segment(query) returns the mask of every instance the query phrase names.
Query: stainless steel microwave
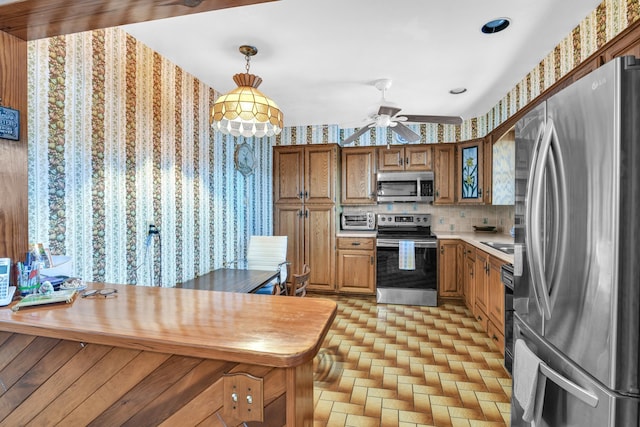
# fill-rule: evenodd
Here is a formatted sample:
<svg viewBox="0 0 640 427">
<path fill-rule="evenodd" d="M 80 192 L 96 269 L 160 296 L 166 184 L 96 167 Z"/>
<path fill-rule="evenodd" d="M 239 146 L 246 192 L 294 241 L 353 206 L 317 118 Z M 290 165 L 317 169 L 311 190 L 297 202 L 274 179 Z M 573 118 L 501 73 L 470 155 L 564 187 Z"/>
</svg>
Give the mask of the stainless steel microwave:
<svg viewBox="0 0 640 427">
<path fill-rule="evenodd" d="M 377 199 L 378 203 L 397 202 L 431 203 L 434 198 L 434 174 L 430 171 L 422 172 L 379 172 L 377 175 Z"/>
</svg>

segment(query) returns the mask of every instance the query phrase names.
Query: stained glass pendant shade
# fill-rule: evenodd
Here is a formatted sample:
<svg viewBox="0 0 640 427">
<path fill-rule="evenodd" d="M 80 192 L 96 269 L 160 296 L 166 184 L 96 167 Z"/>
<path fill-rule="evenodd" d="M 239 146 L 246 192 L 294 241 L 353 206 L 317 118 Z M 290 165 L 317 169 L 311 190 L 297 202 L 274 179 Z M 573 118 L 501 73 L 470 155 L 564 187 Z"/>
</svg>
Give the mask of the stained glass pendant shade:
<svg viewBox="0 0 640 427">
<path fill-rule="evenodd" d="M 213 105 L 211 113 L 211 127 L 225 134 L 229 134 L 234 136 L 255 137 L 271 136 L 279 134 L 283 127 L 283 115 L 276 103 L 257 89 L 262 81 L 260 77 L 249 73 L 249 67 L 250 57 L 257 53 L 257 47 L 243 45 L 238 49 L 245 55 L 246 63 L 246 73 L 234 74 L 233 79 L 238 87 L 226 94 L 219 97 Z"/>
</svg>

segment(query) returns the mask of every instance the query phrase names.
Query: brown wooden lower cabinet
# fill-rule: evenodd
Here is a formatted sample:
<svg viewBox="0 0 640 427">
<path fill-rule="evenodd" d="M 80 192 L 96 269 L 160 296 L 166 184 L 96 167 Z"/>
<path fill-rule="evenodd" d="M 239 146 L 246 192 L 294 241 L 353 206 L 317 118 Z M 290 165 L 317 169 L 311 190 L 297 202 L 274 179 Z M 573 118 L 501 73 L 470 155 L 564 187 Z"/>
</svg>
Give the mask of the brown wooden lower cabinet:
<svg viewBox="0 0 640 427">
<path fill-rule="evenodd" d="M 458 275 L 458 244 L 459 240 L 455 239 L 442 239 L 438 241 L 438 297 L 451 298 L 451 297 L 458 298 L 462 296 L 462 290 L 459 286 Z"/>
<path fill-rule="evenodd" d="M 463 247 L 463 293 L 466 306 L 473 312 L 474 311 L 475 297 L 475 265 L 476 251 L 474 246 L 465 243 Z"/>
<path fill-rule="evenodd" d="M 375 238 L 338 237 L 337 242 L 337 268 L 338 274 L 337 283 L 338 291 L 344 293 L 375 294 L 376 275 L 375 264 Z"/>
<path fill-rule="evenodd" d="M 476 249 L 475 274 L 475 302 L 474 317 L 478 317 L 478 311 L 483 312 L 486 318 L 488 302 L 488 275 L 489 255 L 481 250 Z"/>
<path fill-rule="evenodd" d="M 481 327 L 493 341 L 499 351 L 504 352 L 505 327 L 504 320 L 504 286 L 501 280 L 501 267 L 505 262 L 477 248 L 471 244 L 463 243 L 461 260 L 464 264 L 461 270 L 463 275 L 462 281 L 462 288 L 465 304 Z"/>
</svg>

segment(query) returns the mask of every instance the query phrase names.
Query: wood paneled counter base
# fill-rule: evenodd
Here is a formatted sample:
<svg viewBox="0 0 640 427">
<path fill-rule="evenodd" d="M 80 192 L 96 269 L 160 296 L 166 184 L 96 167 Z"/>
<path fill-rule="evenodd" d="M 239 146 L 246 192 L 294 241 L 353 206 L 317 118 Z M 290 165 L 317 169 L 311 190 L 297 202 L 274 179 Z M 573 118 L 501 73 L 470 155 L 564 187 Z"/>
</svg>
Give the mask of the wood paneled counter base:
<svg viewBox="0 0 640 427">
<path fill-rule="evenodd" d="M 313 360 L 335 316 L 337 304 L 328 300 L 179 289 L 108 285 L 118 290 L 117 296 L 107 297 L 76 298 L 71 304 L 24 308 L 14 313 L 8 306 L 0 309 L 0 422 L 4 425 L 158 425 L 236 425 L 251 418 L 264 420 L 251 425 L 280 426 L 309 426 L 313 424 Z M 89 284 L 89 288 L 103 288 L 103 284 Z"/>
</svg>

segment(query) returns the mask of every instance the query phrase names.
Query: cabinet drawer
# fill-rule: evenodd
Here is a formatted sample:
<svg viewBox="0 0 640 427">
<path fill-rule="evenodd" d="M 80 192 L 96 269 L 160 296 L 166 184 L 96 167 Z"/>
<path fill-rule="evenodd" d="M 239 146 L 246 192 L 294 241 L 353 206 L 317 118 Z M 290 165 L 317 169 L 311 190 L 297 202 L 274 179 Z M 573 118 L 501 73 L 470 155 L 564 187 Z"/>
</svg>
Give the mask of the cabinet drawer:
<svg viewBox="0 0 640 427">
<path fill-rule="evenodd" d="M 375 238 L 352 238 L 342 237 L 337 239 L 338 241 L 337 245 L 339 249 L 350 249 L 369 250 L 373 250 L 375 246 Z"/>
<path fill-rule="evenodd" d="M 475 319 L 479 322 L 483 331 L 487 332 L 488 328 L 488 317 L 480 307 L 476 304 L 475 306 L 474 315 Z"/>
<path fill-rule="evenodd" d="M 503 331 L 499 328 L 490 320 L 488 323 L 488 328 L 487 332 L 492 341 L 496 346 L 500 353 L 504 355 L 504 348 L 505 340 L 504 336 Z"/>
<path fill-rule="evenodd" d="M 474 246 L 467 244 L 465 244 L 464 247 L 464 255 L 471 260 L 475 260 L 476 254 L 476 249 Z"/>
</svg>

